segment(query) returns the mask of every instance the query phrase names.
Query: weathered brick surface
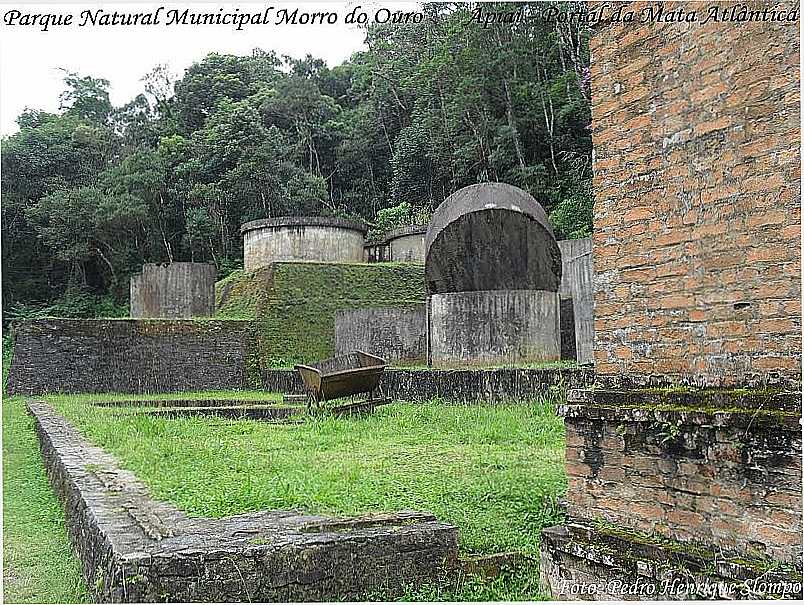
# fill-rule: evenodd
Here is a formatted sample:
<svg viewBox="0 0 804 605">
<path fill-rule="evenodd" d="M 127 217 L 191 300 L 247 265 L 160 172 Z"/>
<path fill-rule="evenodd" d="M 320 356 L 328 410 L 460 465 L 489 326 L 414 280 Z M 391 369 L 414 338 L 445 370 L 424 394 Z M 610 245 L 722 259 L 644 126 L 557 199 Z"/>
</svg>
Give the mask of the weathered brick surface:
<svg viewBox="0 0 804 605">
<path fill-rule="evenodd" d="M 250 388 L 249 357 L 254 349 L 254 332 L 252 322 L 232 320 L 91 320 L 47 319 L 15 322 L 12 329 L 15 336 L 14 353 L 10 369 L 7 389 L 9 394 L 24 394 L 94 392 L 127 392 L 131 393 L 234 389 Z"/>
<path fill-rule="evenodd" d="M 769 566 L 767 561 L 743 556 L 735 558 L 720 550 L 669 541 L 655 541 L 644 536 L 582 522 L 573 522 L 564 526 L 548 528 L 542 533 L 540 568 L 541 583 L 552 588 L 553 597 L 559 600 L 588 600 L 649 601 L 720 599 L 793 599 L 802 597 L 802 571 Z"/>
<path fill-rule="evenodd" d="M 713 386 L 739 384 L 748 376 L 774 372 L 799 378 L 801 360 L 799 22 L 704 23 L 612 23 L 597 28 L 591 43 L 595 205 L 594 260 L 596 278 L 595 325 L 597 373 L 602 376 L 660 374 L 677 381 Z M 664 9 L 709 9 L 701 4 L 665 2 Z M 638 11 L 652 3 L 630 3 Z M 793 3 L 770 5 L 790 10 Z"/>
<path fill-rule="evenodd" d="M 130 472 L 121 470 L 113 456 L 85 441 L 71 424 L 44 403 L 30 402 L 27 409 L 33 414 L 45 464 L 52 485 L 63 504 L 69 537 L 80 559 L 87 585 L 95 601 L 105 602 L 166 601 L 170 602 L 323 601 L 364 599 L 371 595 L 397 596 L 408 585 L 437 579 L 455 566 L 457 558 L 457 528 L 437 521 L 428 513 L 405 512 L 349 518 L 335 518 L 290 511 L 266 511 L 221 519 L 189 518 L 174 507 L 151 499 L 145 486 Z"/>
<path fill-rule="evenodd" d="M 566 467 L 568 476 L 567 511 L 572 518 L 599 519 L 628 528 L 685 541 L 707 542 L 725 549 L 758 552 L 778 560 L 800 563 L 802 554 L 802 452 L 800 412 L 734 407 L 716 411 L 699 406 L 688 409 L 663 406 L 654 409 L 613 402 L 603 404 L 589 403 L 561 405 L 567 431 Z"/>
</svg>

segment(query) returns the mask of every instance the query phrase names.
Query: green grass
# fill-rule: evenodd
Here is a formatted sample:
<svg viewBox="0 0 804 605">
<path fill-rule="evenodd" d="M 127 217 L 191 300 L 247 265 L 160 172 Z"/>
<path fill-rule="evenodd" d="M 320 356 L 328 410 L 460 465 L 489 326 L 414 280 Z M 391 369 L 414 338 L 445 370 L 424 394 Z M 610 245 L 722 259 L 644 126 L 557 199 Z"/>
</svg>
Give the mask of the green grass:
<svg viewBox="0 0 804 605">
<path fill-rule="evenodd" d="M 52 491 L 46 477 L 31 417 L 25 412 L 22 398 L 3 398 L 3 602 L 73 603 L 86 601 L 87 593 L 81 576 L 79 563 L 73 554 L 67 538 L 61 506 Z"/>
<path fill-rule="evenodd" d="M 113 454 L 148 485 L 155 498 L 171 502 L 190 515 L 218 517 L 265 509 L 298 509 L 337 515 L 408 509 L 431 512 L 458 527 L 463 554 L 487 554 L 514 550 L 537 558 L 540 528 L 562 522 L 555 500 L 565 491 L 563 424 L 546 400 L 528 404 L 450 405 L 437 401 L 421 404 L 397 403 L 377 409 L 373 415 L 354 418 L 319 418 L 298 426 L 197 417 L 171 419 L 121 414 L 118 410 L 88 405 L 91 400 L 202 398 L 265 399 L 262 392 L 202 392 L 146 395 L 58 395 L 45 398 L 70 419 L 84 435 Z M 66 539 L 61 509 L 47 484 L 30 418 L 25 413 L 22 397 L 4 401 L 5 601 L 78 602 L 87 599 L 79 568 Z M 491 580 L 469 577 L 448 586 L 423 585 L 411 587 L 401 600 L 532 600 L 545 598 L 538 586 L 538 563 L 532 563 Z"/>
<path fill-rule="evenodd" d="M 147 483 L 156 498 L 170 501 L 191 515 L 221 517 L 255 510 L 296 508 L 308 511 L 346 514 L 405 509 L 424 510 L 459 526 L 461 547 L 464 552 L 489 553 L 516 550 L 535 555 L 541 527 L 558 522 L 555 498 L 565 490 L 563 426 L 548 403 L 538 402 L 531 405 L 465 406 L 439 404 L 396 404 L 379 408 L 373 415 L 357 418 L 329 418 L 312 420 L 302 425 L 284 425 L 190 417 L 174 419 L 121 415 L 112 409 L 96 408 L 62 398 L 53 401 L 91 440 L 115 454 L 125 466 Z"/>
</svg>

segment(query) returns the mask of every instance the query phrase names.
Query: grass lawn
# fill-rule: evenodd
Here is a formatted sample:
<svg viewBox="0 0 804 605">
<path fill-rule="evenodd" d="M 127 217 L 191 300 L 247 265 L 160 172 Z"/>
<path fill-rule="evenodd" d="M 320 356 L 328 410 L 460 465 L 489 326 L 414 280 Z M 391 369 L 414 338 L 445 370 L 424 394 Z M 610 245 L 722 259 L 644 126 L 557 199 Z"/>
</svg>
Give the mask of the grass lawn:
<svg viewBox="0 0 804 605">
<path fill-rule="evenodd" d="M 31 418 L 25 411 L 22 398 L 4 398 L 3 405 L 3 602 L 66 603 L 85 602 L 87 598 L 78 561 L 73 554 L 66 534 L 62 509 L 47 480 Z"/>
<path fill-rule="evenodd" d="M 186 417 L 175 419 L 135 416 L 110 408 L 89 406 L 86 401 L 100 396 L 63 396 L 47 398 L 92 441 L 106 448 L 148 485 L 156 498 L 172 502 L 190 515 L 221 517 L 255 510 L 293 508 L 338 514 L 409 509 L 429 512 L 459 527 L 461 550 L 466 554 L 517 551 L 536 556 L 541 528 L 561 521 L 554 501 L 565 491 L 563 424 L 548 401 L 537 401 L 527 405 L 448 405 L 437 401 L 423 404 L 393 403 L 366 417 L 316 419 L 301 425 L 266 424 L 257 421 Z M 47 484 L 30 421 L 24 413 L 22 398 L 13 398 L 4 404 L 4 475 L 6 526 L 6 564 L 12 575 L 6 578 L 6 600 L 77 601 L 85 598 L 77 566 L 65 539 L 61 511 Z M 543 598 L 538 589 L 538 568 L 534 565 L 486 582 L 471 578 L 458 587 L 419 587 L 405 596 L 405 600 L 527 600 Z M 173 397 L 226 397 L 218 392 Z M 15 579 L 24 572 L 28 580 Z"/>
</svg>

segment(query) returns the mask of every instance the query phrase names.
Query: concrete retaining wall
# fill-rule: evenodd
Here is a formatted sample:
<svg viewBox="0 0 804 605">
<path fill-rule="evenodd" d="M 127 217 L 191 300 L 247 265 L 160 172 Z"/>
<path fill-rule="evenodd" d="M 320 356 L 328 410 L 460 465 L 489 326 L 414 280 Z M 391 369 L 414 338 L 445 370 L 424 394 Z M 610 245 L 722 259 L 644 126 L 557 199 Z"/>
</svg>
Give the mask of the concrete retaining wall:
<svg viewBox="0 0 804 605">
<path fill-rule="evenodd" d="M 567 389 L 580 388 L 594 383 L 594 374 L 591 370 L 574 368 L 551 368 L 547 369 L 525 368 L 469 369 L 452 370 L 438 369 L 410 369 L 394 368 L 384 371 L 380 385 L 385 395 L 395 399 L 411 401 L 424 401 L 436 398 L 462 402 L 513 400 L 528 400 L 547 395 L 563 394 Z M 289 369 L 274 369 L 261 372 L 263 388 L 268 392 L 299 394 L 304 392 L 303 384 L 297 372 Z"/>
<path fill-rule="evenodd" d="M 244 269 L 249 271 L 280 261 L 355 262 L 363 262 L 365 227 L 358 223 L 341 219 L 304 217 L 284 217 L 286 218 L 261 220 L 244 224 L 241 228 L 244 240 Z"/>
<path fill-rule="evenodd" d="M 413 307 L 345 310 L 337 312 L 335 320 L 335 355 L 341 355 L 357 349 L 382 357 L 391 363 L 408 362 L 426 363 L 426 308 L 424 304 Z"/>
<path fill-rule="evenodd" d="M 15 337 L 14 354 L 9 373 L 7 392 L 13 394 L 120 392 L 139 393 L 250 388 L 249 358 L 254 349 L 254 330 L 251 322 L 232 320 L 86 320 L 52 319 L 13 322 L 12 327 Z"/>
<path fill-rule="evenodd" d="M 575 239 L 557 242 L 562 254 L 562 277 L 559 291 L 562 302 L 562 312 L 565 307 L 564 302 L 571 301 L 572 324 L 567 325 L 573 329 L 575 344 L 575 358 L 580 363 L 594 363 L 594 276 L 592 260 L 592 238 Z M 564 330 L 564 320 L 562 316 L 562 330 Z"/>
<path fill-rule="evenodd" d="M 491 291 L 459 292 L 432 295 L 429 299 L 429 354 L 431 364 L 436 367 L 490 364 L 520 364 L 556 360 L 560 359 L 559 295 L 555 292 L 522 290 L 507 291 L 495 290 Z"/>
<path fill-rule="evenodd" d="M 184 318 L 213 316 L 215 309 L 215 295 L 214 290 L 217 277 L 217 271 L 214 265 L 203 263 L 187 263 L 181 262 L 166 264 L 145 264 L 141 273 L 130 277 L 130 315 L 134 318 Z"/>
</svg>

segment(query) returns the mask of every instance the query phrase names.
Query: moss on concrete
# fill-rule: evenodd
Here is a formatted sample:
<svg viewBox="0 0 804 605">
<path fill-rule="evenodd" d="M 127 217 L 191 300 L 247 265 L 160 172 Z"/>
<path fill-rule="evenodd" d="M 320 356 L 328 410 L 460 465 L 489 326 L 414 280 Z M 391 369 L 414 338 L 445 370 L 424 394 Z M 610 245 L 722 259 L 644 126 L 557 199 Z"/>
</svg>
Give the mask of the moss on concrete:
<svg viewBox="0 0 804 605">
<path fill-rule="evenodd" d="M 426 301 L 424 266 L 410 263 L 380 263 L 374 264 L 340 263 L 278 263 L 250 273 L 237 271 L 216 285 L 217 318 L 254 319 L 256 323 L 260 367 L 287 367 L 297 363 L 308 363 L 332 356 L 334 352 L 334 329 L 336 312 L 347 309 L 408 306 Z"/>
</svg>

